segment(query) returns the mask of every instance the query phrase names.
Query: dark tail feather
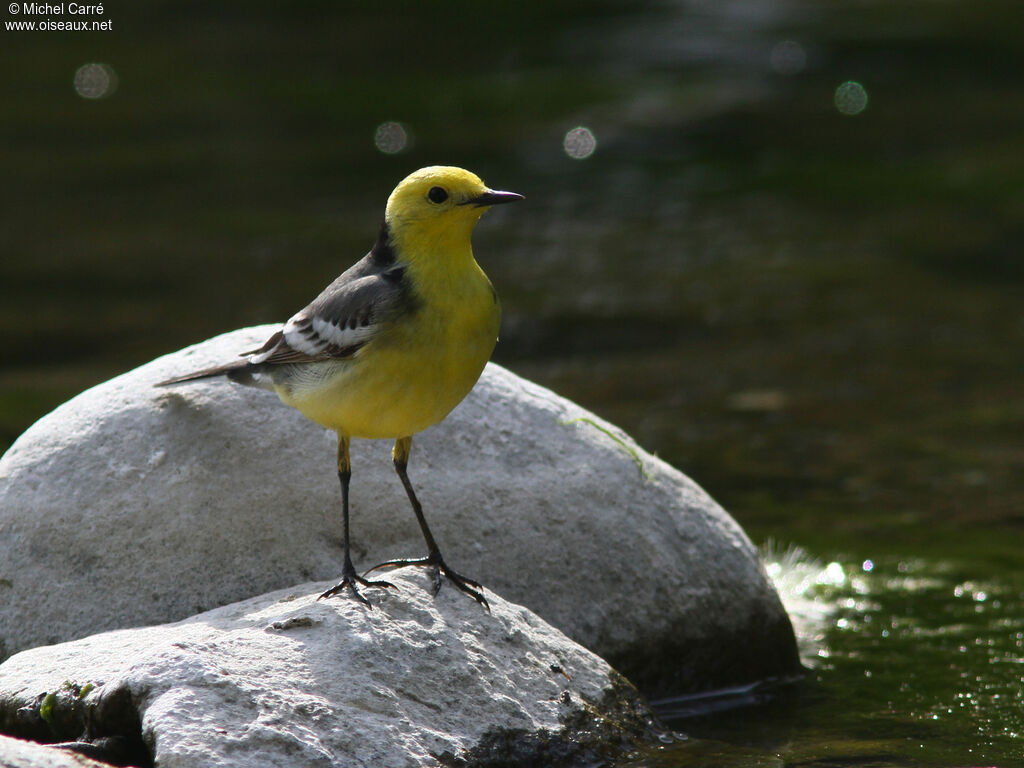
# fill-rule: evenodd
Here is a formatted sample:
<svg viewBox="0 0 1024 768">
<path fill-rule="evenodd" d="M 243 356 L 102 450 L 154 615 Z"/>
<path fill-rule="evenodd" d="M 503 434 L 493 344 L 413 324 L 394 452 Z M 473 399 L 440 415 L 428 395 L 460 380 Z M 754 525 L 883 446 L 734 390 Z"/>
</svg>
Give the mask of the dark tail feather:
<svg viewBox="0 0 1024 768">
<path fill-rule="evenodd" d="M 234 362 L 197 371 L 157 383 L 153 386 L 161 387 L 221 376 L 226 376 L 232 380 L 244 384 L 253 384 L 253 374 L 262 370 L 262 366 L 252 364 L 247 360 L 240 360 Z"/>
</svg>

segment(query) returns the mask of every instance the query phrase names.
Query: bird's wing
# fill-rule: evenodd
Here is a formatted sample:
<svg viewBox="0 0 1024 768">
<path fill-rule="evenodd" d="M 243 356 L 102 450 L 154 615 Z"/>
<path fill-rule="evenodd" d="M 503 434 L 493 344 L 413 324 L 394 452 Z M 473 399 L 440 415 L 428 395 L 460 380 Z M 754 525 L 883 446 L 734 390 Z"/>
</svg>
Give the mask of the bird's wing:
<svg viewBox="0 0 1024 768">
<path fill-rule="evenodd" d="M 310 304 L 296 314 L 260 348 L 247 353 L 251 364 L 279 364 L 309 362 L 348 358 L 380 333 L 385 326 L 402 314 L 414 310 L 415 306 L 402 266 L 392 265 L 389 269 L 376 270 L 364 259 L 342 274 Z"/>
</svg>

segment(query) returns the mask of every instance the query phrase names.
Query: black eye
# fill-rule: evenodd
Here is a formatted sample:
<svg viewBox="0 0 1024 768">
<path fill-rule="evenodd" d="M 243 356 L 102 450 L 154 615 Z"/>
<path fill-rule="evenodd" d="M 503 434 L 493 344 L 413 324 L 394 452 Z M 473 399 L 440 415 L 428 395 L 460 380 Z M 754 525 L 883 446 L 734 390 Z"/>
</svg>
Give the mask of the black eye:
<svg viewBox="0 0 1024 768">
<path fill-rule="evenodd" d="M 430 201 L 436 204 L 442 203 L 448 199 L 448 194 L 445 189 L 438 186 L 435 186 L 430 189 L 427 196 Z"/>
</svg>

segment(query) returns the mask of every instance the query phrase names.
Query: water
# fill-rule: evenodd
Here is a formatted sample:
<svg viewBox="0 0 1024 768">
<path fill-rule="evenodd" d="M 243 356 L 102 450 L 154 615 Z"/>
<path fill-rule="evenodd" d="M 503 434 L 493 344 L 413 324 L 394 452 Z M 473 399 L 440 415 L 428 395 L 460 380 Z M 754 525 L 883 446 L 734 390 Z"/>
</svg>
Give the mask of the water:
<svg viewBox="0 0 1024 768">
<path fill-rule="evenodd" d="M 0 65 L 4 115 L 0 123 L 0 333 L 0 449 L 43 414 L 81 389 L 169 351 L 233 327 L 284 319 L 371 243 L 387 192 L 410 169 L 436 162 L 465 164 L 496 186 L 527 194 L 526 204 L 488 214 L 475 236 L 476 251 L 502 296 L 506 313 L 497 360 L 608 417 L 708 488 L 758 541 L 800 546 L 806 560 L 771 555 L 789 608 L 798 616 L 809 679 L 795 689 L 729 691 L 718 700 L 664 704 L 682 738 L 634 761 L 644 766 L 958 766 L 1023 764 L 1021 711 L 1024 484 L 1024 334 L 1022 236 L 1024 232 L 1024 27 L 1017 2 L 720 2 L 633 3 L 395 5 L 388 14 L 315 2 L 298 11 L 268 3 L 110 5 L 111 34 L 5 33 Z M 397 121 L 407 144 L 394 155 L 377 149 L 374 139 L 395 142 Z"/>
<path fill-rule="evenodd" d="M 1022 714 L 1021 666 L 1024 662 L 1023 580 L 1018 576 L 1007 579 L 1004 571 L 967 562 L 900 559 L 890 556 L 853 565 L 809 562 L 805 556 L 773 558 L 776 581 L 797 621 L 805 664 L 813 671 L 797 690 L 752 689 L 734 691 L 717 703 L 693 699 L 659 702 L 663 714 L 683 732 L 660 749 L 637 757 L 631 766 L 727 765 L 732 766 L 866 766 L 1017 765 L 1021 763 Z"/>
</svg>

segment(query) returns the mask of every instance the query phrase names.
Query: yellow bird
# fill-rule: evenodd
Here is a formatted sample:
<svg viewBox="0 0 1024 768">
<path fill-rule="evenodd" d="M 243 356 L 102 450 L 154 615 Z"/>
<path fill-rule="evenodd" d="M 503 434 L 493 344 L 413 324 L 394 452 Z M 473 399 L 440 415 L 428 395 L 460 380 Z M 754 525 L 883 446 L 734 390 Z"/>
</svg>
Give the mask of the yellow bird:
<svg viewBox="0 0 1024 768">
<path fill-rule="evenodd" d="M 483 212 L 492 206 L 524 199 L 520 194 L 488 189 L 477 175 L 460 168 L 436 166 L 417 170 L 402 181 L 389 196 L 383 225 L 370 252 L 347 270 L 258 349 L 242 354 L 245 359 L 160 382 L 162 386 L 223 375 L 234 381 L 274 389 L 284 403 L 296 408 L 311 420 L 338 433 L 337 468 L 342 494 L 344 557 L 341 581 L 320 596 L 325 598 L 346 590 L 369 607 L 358 587 L 394 587 L 387 581 L 369 581 L 358 575 L 351 562 L 349 526 L 350 438 L 395 438 L 392 458 L 429 550 L 424 558 L 390 560 L 368 570 L 423 565 L 434 569 L 434 594 L 440 589 L 442 575 L 489 610 L 481 585 L 448 567 L 431 532 L 406 471 L 414 434 L 442 420 L 471 391 L 496 345 L 501 307 L 491 283 L 474 258 L 470 235 Z"/>
</svg>

